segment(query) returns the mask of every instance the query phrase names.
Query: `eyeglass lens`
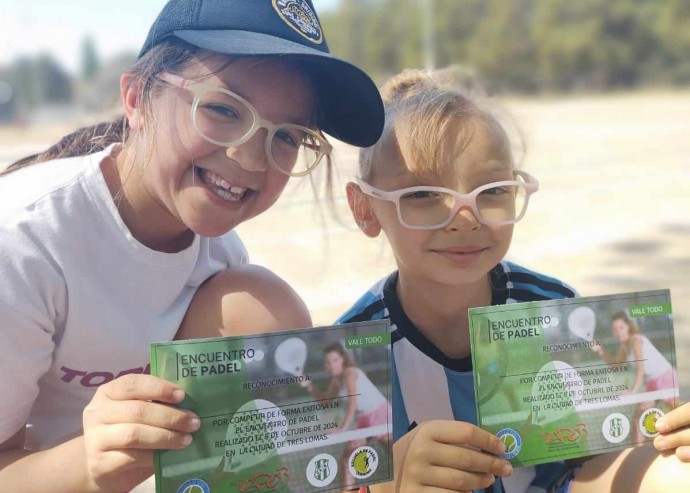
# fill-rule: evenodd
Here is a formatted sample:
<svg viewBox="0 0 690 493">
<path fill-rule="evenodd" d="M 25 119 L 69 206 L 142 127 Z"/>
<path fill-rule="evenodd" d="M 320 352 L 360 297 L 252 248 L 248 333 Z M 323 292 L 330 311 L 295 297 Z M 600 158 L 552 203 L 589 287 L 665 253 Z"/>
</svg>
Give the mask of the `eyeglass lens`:
<svg viewBox="0 0 690 493">
<path fill-rule="evenodd" d="M 230 145 L 244 138 L 251 129 L 254 123 L 254 117 L 250 108 L 243 102 L 227 93 L 220 91 L 207 91 L 199 97 L 193 118 L 197 129 L 205 137 L 211 140 L 225 144 Z M 317 163 L 322 151 L 322 143 L 320 139 L 305 128 L 297 125 L 283 124 L 273 130 L 269 136 L 271 157 L 280 168 L 289 173 L 301 173 L 309 170 Z"/>
<path fill-rule="evenodd" d="M 400 212 L 403 222 L 415 226 L 430 226 L 444 223 L 453 216 L 456 203 L 455 195 L 448 193 L 433 191 L 418 191 L 400 196 Z M 514 220 L 520 217 L 524 211 L 527 201 L 526 189 L 521 185 L 517 184 L 490 188 L 481 192 L 476 198 L 476 205 L 481 221 L 487 224 L 496 224 Z"/>
</svg>

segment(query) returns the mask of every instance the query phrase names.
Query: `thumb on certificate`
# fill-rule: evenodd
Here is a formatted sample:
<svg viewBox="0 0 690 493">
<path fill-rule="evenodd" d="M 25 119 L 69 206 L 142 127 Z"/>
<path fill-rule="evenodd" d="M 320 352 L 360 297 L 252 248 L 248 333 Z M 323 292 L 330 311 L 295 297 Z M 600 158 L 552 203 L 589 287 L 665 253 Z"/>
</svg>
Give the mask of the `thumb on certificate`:
<svg viewBox="0 0 690 493">
<path fill-rule="evenodd" d="M 436 442 L 457 445 L 465 445 L 497 455 L 504 453 L 506 447 L 499 438 L 473 424 L 461 421 L 438 420 L 425 423 L 423 432 Z"/>
</svg>

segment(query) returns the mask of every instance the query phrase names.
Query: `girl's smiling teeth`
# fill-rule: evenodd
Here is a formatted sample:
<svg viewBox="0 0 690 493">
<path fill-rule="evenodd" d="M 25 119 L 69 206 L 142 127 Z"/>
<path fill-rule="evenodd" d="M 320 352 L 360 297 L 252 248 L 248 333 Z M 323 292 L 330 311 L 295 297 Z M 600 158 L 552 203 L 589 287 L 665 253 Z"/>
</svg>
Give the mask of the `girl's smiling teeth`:
<svg viewBox="0 0 690 493">
<path fill-rule="evenodd" d="M 203 168 L 197 167 L 198 174 L 202 180 L 208 187 L 212 191 L 219 197 L 228 202 L 238 202 L 247 195 L 253 191 L 249 188 L 238 186 L 232 186 L 221 176 L 209 170 Z"/>
</svg>

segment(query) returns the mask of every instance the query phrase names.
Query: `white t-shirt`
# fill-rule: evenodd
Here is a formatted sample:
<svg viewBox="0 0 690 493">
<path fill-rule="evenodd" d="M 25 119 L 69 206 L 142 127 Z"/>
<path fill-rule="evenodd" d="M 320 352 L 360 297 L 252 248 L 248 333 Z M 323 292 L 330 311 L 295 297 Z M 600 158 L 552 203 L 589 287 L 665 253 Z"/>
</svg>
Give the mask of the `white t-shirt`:
<svg viewBox="0 0 690 493">
<path fill-rule="evenodd" d="M 196 237 L 186 250 L 172 254 L 152 250 L 135 240 L 121 219 L 100 168 L 101 161 L 113 151 L 112 147 L 96 154 L 30 165 L 0 178 L 0 444 L 27 423 L 27 449 L 38 450 L 52 447 L 81 434 L 83 410 L 98 386 L 122 374 L 148 372 L 149 343 L 173 338 L 196 290 L 203 281 L 223 269 L 247 262 L 246 250 L 234 232 L 215 238 Z"/>
</svg>

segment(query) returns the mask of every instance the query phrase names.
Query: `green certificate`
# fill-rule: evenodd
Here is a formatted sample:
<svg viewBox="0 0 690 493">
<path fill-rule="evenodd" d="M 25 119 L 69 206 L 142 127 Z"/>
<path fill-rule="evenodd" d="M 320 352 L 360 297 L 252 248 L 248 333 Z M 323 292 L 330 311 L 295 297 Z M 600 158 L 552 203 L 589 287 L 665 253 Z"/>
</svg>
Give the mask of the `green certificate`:
<svg viewBox="0 0 690 493">
<path fill-rule="evenodd" d="M 652 440 L 657 434 L 655 423 L 658 418 L 679 404 L 679 395 L 670 293 L 666 290 L 524 303 L 469 309 L 469 316 L 478 425 L 496 435 L 507 445 L 504 457 L 518 467 L 609 452 Z"/>
<path fill-rule="evenodd" d="M 261 493 L 340 491 L 345 486 L 358 486 L 392 480 L 391 356 L 388 321 L 374 321 L 318 328 L 286 331 L 247 336 L 156 343 L 151 345 L 151 373 L 180 385 L 187 394 L 180 407 L 195 412 L 201 419 L 201 427 L 193 436 L 193 444 L 182 450 L 156 451 L 154 458 L 157 493 Z"/>
</svg>

